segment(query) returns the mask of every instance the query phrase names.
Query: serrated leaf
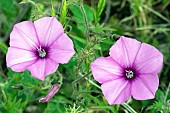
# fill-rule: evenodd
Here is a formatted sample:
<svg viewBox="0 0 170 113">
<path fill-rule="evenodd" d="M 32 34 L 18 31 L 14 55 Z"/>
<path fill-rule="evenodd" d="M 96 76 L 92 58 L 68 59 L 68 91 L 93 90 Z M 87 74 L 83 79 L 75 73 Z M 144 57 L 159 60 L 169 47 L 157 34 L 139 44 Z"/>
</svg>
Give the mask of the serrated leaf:
<svg viewBox="0 0 170 113">
<path fill-rule="evenodd" d="M 63 3 L 60 15 L 60 19 L 59 19 L 62 24 L 64 25 L 65 19 L 66 21 L 67 9 L 67 4 L 66 0 L 63 0 Z"/>
<path fill-rule="evenodd" d="M 154 110 L 161 111 L 163 107 L 165 104 L 164 102 L 158 101 L 160 102 L 155 101 L 154 103 L 147 108 L 147 110 Z"/>
</svg>

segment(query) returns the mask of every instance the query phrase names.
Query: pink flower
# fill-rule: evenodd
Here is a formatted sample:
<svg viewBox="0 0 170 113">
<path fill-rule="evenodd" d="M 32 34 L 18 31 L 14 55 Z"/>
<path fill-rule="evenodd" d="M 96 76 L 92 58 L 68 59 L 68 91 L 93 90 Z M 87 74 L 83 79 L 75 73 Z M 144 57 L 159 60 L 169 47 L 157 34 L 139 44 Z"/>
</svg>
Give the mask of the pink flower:
<svg viewBox="0 0 170 113">
<path fill-rule="evenodd" d="M 95 80 L 102 84 L 101 87 L 102 93 L 103 91 L 104 96 L 110 105 L 115 104 L 120 104 L 124 102 L 130 98 L 131 96 L 136 99 L 139 100 L 151 99 L 154 98 L 156 90 L 158 89 L 159 80 L 157 75 L 161 70 L 163 62 L 163 56 L 157 49 L 150 45 L 143 43 L 141 43 L 135 39 L 127 38 L 123 36 L 111 47 L 109 55 L 111 56 L 107 57 L 101 57 L 95 60 L 91 65 L 92 73 L 94 77 Z"/>
<path fill-rule="evenodd" d="M 58 93 L 58 92 L 60 88 L 61 87 L 57 84 L 56 84 L 52 85 L 52 86 L 48 93 L 45 97 L 43 97 L 38 101 L 42 103 L 47 102 L 57 93 Z"/>
<path fill-rule="evenodd" d="M 44 80 L 46 76 L 55 72 L 58 67 L 59 63 L 63 64 L 68 63 L 68 62 L 74 54 L 75 52 L 73 46 L 73 42 L 69 38 L 64 32 L 64 30 L 61 24 L 56 18 L 52 17 L 44 17 L 34 22 L 26 21 L 16 24 L 13 29 L 10 35 L 10 47 L 8 48 L 8 52 L 6 58 L 8 68 L 9 66 L 13 71 L 20 72 L 21 72 L 25 70 L 30 70 L 32 75 L 37 78 L 41 80 Z"/>
</svg>

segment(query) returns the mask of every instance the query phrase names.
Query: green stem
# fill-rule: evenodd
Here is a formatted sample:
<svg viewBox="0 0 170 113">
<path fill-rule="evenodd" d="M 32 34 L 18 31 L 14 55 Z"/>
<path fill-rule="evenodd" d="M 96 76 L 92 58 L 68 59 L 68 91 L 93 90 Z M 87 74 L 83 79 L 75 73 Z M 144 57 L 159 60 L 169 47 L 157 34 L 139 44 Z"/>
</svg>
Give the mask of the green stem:
<svg viewBox="0 0 170 113">
<path fill-rule="evenodd" d="M 133 108 L 126 103 L 125 103 L 121 105 L 123 106 L 123 107 L 131 113 L 137 113 Z"/>
<path fill-rule="evenodd" d="M 151 8 L 146 5 L 142 5 L 142 7 L 143 7 L 154 14 L 162 19 L 168 23 L 170 23 L 170 20 L 164 16 L 160 13 Z"/>
<path fill-rule="evenodd" d="M 170 86 L 170 82 L 166 91 L 164 99 L 164 103 L 166 103 L 169 92 Z"/>
<path fill-rule="evenodd" d="M 91 80 L 89 78 L 85 77 L 85 79 L 91 83 L 91 84 L 100 89 L 101 89 L 100 86 L 95 83 Z M 80 75 L 83 77 L 83 75 L 81 73 Z"/>
<path fill-rule="evenodd" d="M 88 38 L 87 37 L 89 43 L 90 41 L 89 30 L 89 26 L 86 13 L 82 3 L 81 2 L 80 7 L 82 11 L 82 15 L 83 14 L 86 27 L 87 31 L 86 31 Z"/>
<path fill-rule="evenodd" d="M 73 3 L 78 6 L 79 6 L 82 12 L 84 19 L 86 27 L 86 33 L 88 37 L 87 36 L 87 41 L 90 42 L 89 30 L 89 26 L 87 16 L 85 10 L 83 6 L 83 3 L 78 4 L 74 2 Z"/>
<path fill-rule="evenodd" d="M 57 73 L 59 75 L 59 79 L 58 81 L 60 88 L 63 83 L 63 76 L 62 75 L 58 70 Z"/>
<path fill-rule="evenodd" d="M 91 71 L 89 72 L 85 75 L 79 78 L 74 81 L 73 80 L 73 84 L 74 84 L 80 81 L 86 77 L 90 74 L 91 74 Z"/>
</svg>

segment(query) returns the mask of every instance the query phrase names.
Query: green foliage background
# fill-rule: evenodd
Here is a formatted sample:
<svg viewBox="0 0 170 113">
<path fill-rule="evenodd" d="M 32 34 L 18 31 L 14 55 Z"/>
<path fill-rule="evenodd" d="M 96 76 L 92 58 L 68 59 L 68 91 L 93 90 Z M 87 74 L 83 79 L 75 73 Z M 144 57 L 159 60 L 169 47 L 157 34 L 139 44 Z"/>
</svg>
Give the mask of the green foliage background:
<svg viewBox="0 0 170 113">
<path fill-rule="evenodd" d="M 85 1 L 77 0 L 0 0 L 0 113 L 84 113 L 130 113 L 137 113 L 141 112 L 148 113 L 153 113 L 157 112 L 166 113 L 170 112 L 170 43 L 170 0 L 83 0 Z M 159 87 L 155 99 L 151 100 L 141 101 L 130 99 L 125 103 L 121 105 L 115 105 L 109 106 L 102 94 L 100 89 L 100 85 L 93 79 L 90 68 L 90 63 L 100 56 L 108 56 L 109 49 L 121 35 L 123 35 L 134 38 L 142 42 L 148 43 L 154 46 L 164 54 L 164 66 L 159 76 L 160 80 Z M 76 52 L 74 56 L 68 64 L 60 65 L 57 71 L 53 74 L 46 77 L 45 81 L 41 81 L 36 79 L 31 76 L 29 71 L 26 71 L 18 73 L 14 72 L 6 67 L 6 63 L 5 58 L 9 44 L 9 36 L 14 24 L 27 20 L 33 21 L 44 16 L 55 16 L 63 25 L 68 36 L 73 40 Z M 39 103 L 38 100 L 42 97 L 46 95 L 52 84 L 57 83 L 58 82 L 63 82 L 60 90 L 48 103 Z"/>
</svg>

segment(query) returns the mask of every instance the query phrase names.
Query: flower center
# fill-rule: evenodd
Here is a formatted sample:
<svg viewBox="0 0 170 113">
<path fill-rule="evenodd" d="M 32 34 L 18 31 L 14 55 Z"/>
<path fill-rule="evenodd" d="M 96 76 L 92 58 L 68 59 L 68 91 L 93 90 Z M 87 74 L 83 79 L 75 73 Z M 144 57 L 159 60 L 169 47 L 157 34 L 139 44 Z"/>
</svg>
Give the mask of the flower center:
<svg viewBox="0 0 170 113">
<path fill-rule="evenodd" d="M 131 70 L 125 70 L 126 74 L 126 76 L 129 80 L 130 79 L 134 77 L 134 72 Z"/>
<path fill-rule="evenodd" d="M 46 57 L 46 52 L 42 47 L 41 49 L 41 45 L 38 49 L 38 46 L 37 49 L 39 57 L 43 58 Z"/>
</svg>

